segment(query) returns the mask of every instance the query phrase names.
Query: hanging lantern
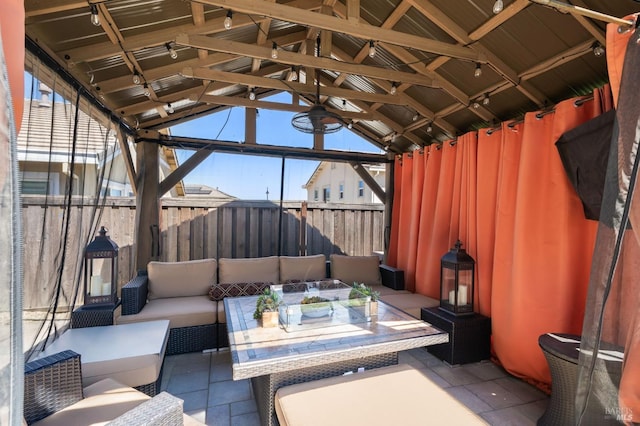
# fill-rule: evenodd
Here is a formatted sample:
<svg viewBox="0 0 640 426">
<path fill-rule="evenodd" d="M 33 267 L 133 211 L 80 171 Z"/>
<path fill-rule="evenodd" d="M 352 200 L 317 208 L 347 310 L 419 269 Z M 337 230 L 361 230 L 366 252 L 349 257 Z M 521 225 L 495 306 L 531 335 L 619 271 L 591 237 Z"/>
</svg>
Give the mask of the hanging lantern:
<svg viewBox="0 0 640 426">
<path fill-rule="evenodd" d="M 85 305 L 117 305 L 117 294 L 118 260 L 118 246 L 106 235 L 107 231 L 103 225 L 99 232 L 99 235 L 85 248 L 84 283 L 84 301 Z"/>
<path fill-rule="evenodd" d="M 440 308 L 440 309 L 457 316 L 470 315 L 474 315 L 474 290 L 475 262 L 473 258 L 467 254 L 465 250 L 461 248 L 462 244 L 459 239 L 453 248 L 441 258 Z"/>
</svg>

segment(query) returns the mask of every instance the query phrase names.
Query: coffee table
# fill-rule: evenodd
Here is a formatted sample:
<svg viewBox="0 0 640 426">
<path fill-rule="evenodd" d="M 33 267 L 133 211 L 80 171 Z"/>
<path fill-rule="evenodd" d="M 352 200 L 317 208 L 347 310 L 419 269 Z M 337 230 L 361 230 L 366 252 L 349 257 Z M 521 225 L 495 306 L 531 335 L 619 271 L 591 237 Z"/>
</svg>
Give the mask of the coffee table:
<svg viewBox="0 0 640 426">
<path fill-rule="evenodd" d="M 279 387 L 357 371 L 361 368 L 368 369 L 397 364 L 397 352 L 409 349 L 448 342 L 448 334 L 389 305 L 379 301 L 377 316 L 370 321 L 351 323 L 291 331 L 287 331 L 282 327 L 262 328 L 253 317 L 257 296 L 244 296 L 224 299 L 234 380 L 251 379 L 258 408 L 263 424 L 272 425 L 278 424 L 274 408 L 274 394 Z"/>
<path fill-rule="evenodd" d="M 160 390 L 161 371 L 169 333 L 169 320 L 159 320 L 119 325 L 100 326 L 85 328 L 68 329 L 52 343 L 37 357 L 40 358 L 66 350 L 71 350 L 81 355 L 82 383 L 84 387 L 105 378 L 111 378 L 121 383 L 135 388 L 151 396 L 155 395 Z"/>
</svg>

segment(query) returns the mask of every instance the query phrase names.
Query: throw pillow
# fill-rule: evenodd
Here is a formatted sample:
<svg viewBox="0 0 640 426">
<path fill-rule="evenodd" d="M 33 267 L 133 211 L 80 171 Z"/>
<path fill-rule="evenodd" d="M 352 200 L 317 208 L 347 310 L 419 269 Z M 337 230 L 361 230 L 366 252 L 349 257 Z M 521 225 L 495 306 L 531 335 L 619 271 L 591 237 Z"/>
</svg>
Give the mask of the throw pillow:
<svg viewBox="0 0 640 426">
<path fill-rule="evenodd" d="M 256 282 L 254 283 L 222 283 L 211 286 L 209 293 L 209 296 L 212 301 L 220 301 L 227 297 L 249 296 L 259 294 L 263 292 L 265 288 L 269 287 L 273 283 L 267 282 Z"/>
</svg>

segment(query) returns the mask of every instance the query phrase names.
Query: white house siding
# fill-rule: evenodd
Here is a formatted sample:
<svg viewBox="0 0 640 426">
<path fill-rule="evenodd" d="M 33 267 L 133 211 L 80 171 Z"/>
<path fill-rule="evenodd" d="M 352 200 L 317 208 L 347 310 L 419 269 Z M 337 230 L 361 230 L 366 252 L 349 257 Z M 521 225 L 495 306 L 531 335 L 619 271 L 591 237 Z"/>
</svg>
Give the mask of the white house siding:
<svg viewBox="0 0 640 426">
<path fill-rule="evenodd" d="M 358 184 L 362 179 L 349 163 L 339 163 L 322 161 L 312 176 L 304 187 L 307 189 L 307 201 L 313 201 L 335 203 L 362 204 L 381 203 L 379 199 L 367 185 L 363 182 L 364 188 L 363 195 L 359 196 Z M 380 187 L 384 189 L 385 181 L 385 169 L 384 165 L 364 165 L 364 167 L 372 176 Z M 325 200 L 323 194 L 328 188 L 329 192 L 329 199 Z M 340 184 L 344 188 L 342 197 L 340 197 Z"/>
</svg>

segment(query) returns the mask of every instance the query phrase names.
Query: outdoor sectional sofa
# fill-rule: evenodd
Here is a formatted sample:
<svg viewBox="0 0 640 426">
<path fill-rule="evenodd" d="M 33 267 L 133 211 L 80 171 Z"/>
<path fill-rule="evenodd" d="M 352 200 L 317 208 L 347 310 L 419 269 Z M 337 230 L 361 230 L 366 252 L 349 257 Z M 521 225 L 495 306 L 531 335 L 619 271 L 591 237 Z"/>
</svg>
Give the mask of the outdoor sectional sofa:
<svg viewBox="0 0 640 426">
<path fill-rule="evenodd" d="M 381 293 L 381 300 L 420 319 L 420 308 L 437 306 L 437 300 L 404 290 L 404 271 L 381 264 L 378 256 L 353 256 L 331 255 L 328 262 L 323 254 L 310 256 L 277 256 L 237 259 L 224 258 L 174 262 L 150 262 L 146 269 L 122 288 L 122 314 L 115 320 L 118 324 L 161 319 L 170 319 L 170 334 L 166 352 L 167 355 L 219 348 L 228 346 L 224 297 L 258 294 L 271 283 L 297 282 L 330 278 L 339 279 L 348 284 L 355 282 L 368 284 Z"/>
</svg>

